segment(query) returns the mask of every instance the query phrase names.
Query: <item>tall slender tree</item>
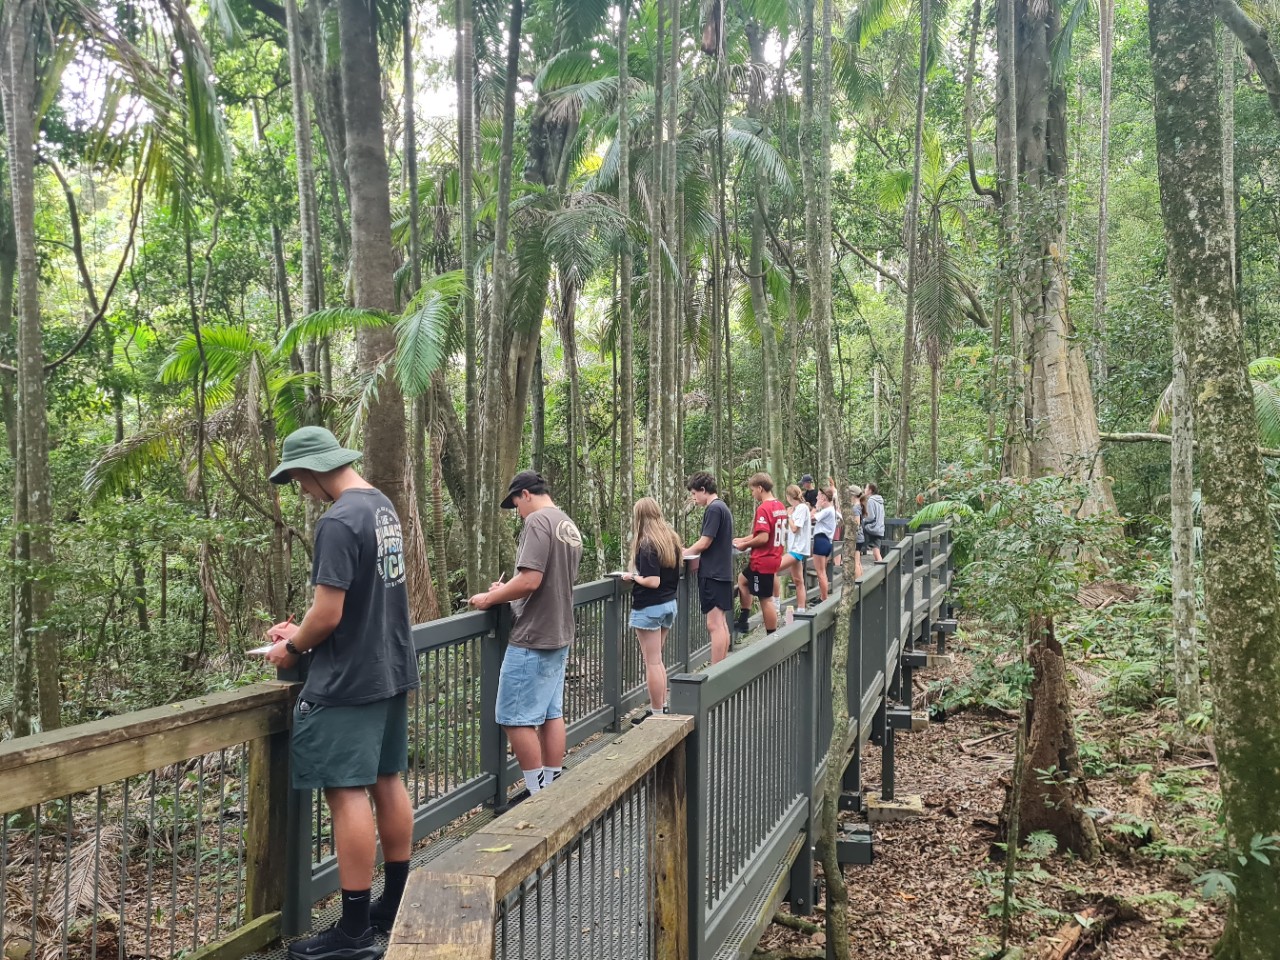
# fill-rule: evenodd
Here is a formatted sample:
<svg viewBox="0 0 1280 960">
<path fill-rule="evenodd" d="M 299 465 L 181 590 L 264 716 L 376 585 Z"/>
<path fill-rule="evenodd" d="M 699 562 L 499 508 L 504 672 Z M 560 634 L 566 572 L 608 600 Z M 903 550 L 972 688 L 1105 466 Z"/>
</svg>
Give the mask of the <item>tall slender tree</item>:
<svg viewBox="0 0 1280 960">
<path fill-rule="evenodd" d="M 1215 740 L 1222 778 L 1223 813 L 1236 881 L 1228 927 L 1216 954 L 1225 960 L 1260 960 L 1273 956 L 1280 937 L 1280 871 L 1260 847 L 1280 834 L 1280 726 L 1256 721 L 1280 702 L 1280 650 L 1274 640 L 1280 629 L 1280 584 L 1272 558 L 1274 546 L 1241 324 L 1237 312 L 1223 176 L 1222 117 L 1218 98 L 1203 93 L 1214 88 L 1218 64 L 1211 6 L 1192 0 L 1151 0 L 1149 25 L 1154 86 L 1158 166 L 1175 320 L 1191 359 L 1203 494 L 1207 639 L 1215 713 Z"/>
<path fill-rule="evenodd" d="M 908 485 L 908 468 L 911 439 L 912 385 L 915 361 L 916 313 L 920 258 L 919 228 L 923 149 L 923 133 L 926 102 L 930 20 L 930 0 L 920 0 L 920 41 L 915 116 L 912 184 L 906 212 L 905 239 L 907 245 L 908 267 L 903 343 L 903 353 L 898 432 L 896 491 L 899 516 L 905 514 L 910 500 Z"/>
</svg>

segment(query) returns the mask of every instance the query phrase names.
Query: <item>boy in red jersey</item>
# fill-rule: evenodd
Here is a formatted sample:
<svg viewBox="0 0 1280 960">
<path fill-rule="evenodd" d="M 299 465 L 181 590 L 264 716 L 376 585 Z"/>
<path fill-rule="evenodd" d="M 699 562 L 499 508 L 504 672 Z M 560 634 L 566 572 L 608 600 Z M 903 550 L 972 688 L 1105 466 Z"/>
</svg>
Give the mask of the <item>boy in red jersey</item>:
<svg viewBox="0 0 1280 960">
<path fill-rule="evenodd" d="M 750 478 L 747 484 L 757 505 L 750 535 L 733 540 L 734 546 L 740 550 L 751 549 L 751 554 L 747 569 L 738 579 L 740 610 L 734 627 L 741 633 L 747 632 L 753 597 L 760 597 L 762 616 L 767 634 L 777 630 L 777 610 L 774 600 L 774 579 L 779 567 L 787 536 L 787 512 L 785 506 L 773 496 L 773 484 L 770 475 L 761 471 Z"/>
</svg>

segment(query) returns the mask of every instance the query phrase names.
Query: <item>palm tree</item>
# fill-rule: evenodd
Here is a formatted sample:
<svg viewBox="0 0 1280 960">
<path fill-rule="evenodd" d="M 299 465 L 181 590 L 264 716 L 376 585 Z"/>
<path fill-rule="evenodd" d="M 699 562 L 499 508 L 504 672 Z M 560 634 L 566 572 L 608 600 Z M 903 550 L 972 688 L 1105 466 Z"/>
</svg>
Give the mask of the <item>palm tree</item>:
<svg viewBox="0 0 1280 960">
<path fill-rule="evenodd" d="M 4 6 L 4 41 L 0 61 L 18 282 L 16 383 L 17 465 L 14 489 L 19 579 L 13 622 L 15 651 L 15 735 L 30 733 L 37 707 L 42 728 L 55 729 L 61 723 L 57 632 L 41 625 L 54 596 L 45 572 L 53 558 L 51 529 L 52 505 L 44 379 L 49 366 L 44 357 L 40 315 L 40 283 L 35 224 L 35 144 L 45 108 L 39 92 L 54 84 L 83 44 L 90 59 L 113 65 L 102 72 L 107 88 L 98 136 L 89 136 L 94 161 L 116 171 L 131 165 L 137 178 L 180 206 L 197 185 L 216 186 L 226 168 L 220 116 L 213 93 L 211 60 L 184 7 L 163 4 L 157 9 L 132 7 L 124 17 L 137 25 L 133 40 L 107 22 L 96 8 L 74 1 L 47 10 L 36 0 L 17 0 Z M 138 125 L 121 95 L 126 91 L 144 101 L 152 114 L 147 123 Z M 147 51 L 179 51 L 184 66 L 175 81 L 166 62 L 157 62 Z M 83 345 L 99 314 L 78 342 Z"/>
</svg>

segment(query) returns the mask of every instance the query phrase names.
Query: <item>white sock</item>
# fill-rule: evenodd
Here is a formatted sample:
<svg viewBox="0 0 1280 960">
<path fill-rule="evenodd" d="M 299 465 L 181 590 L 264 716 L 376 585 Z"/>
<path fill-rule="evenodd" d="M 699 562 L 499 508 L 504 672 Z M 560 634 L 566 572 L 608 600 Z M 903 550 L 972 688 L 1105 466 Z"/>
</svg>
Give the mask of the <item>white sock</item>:
<svg viewBox="0 0 1280 960">
<path fill-rule="evenodd" d="M 550 786 L 552 782 L 560 776 L 562 772 L 563 767 L 544 767 L 542 771 L 542 781 L 544 787 Z"/>
<path fill-rule="evenodd" d="M 533 770 L 523 770 L 522 773 L 530 795 L 537 793 L 542 787 L 542 772 L 540 768 Z"/>
</svg>

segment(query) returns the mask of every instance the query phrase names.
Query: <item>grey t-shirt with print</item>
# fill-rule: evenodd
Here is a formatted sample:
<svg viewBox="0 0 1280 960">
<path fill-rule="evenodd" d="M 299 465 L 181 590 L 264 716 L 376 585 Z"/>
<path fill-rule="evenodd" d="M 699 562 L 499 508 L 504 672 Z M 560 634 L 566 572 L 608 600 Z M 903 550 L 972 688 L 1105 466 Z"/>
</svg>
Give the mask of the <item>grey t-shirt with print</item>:
<svg viewBox="0 0 1280 960">
<path fill-rule="evenodd" d="M 552 506 L 535 511 L 525 518 L 519 541 L 516 563 L 517 570 L 536 570 L 544 575 L 539 588 L 527 598 L 511 603 L 514 621 L 509 643 L 530 649 L 553 650 L 568 646 L 574 638 L 573 592 L 582 551 L 582 537 L 575 523 L 559 508 Z"/>
<path fill-rule="evenodd" d="M 325 706 L 357 705 L 389 698 L 420 686 L 418 666 L 412 643 L 402 528 L 395 509 L 386 496 L 376 489 L 354 488 L 344 492 L 317 524 L 313 561 L 312 583 L 345 590 L 342 618 L 331 636 L 312 649 L 310 667 L 300 699 Z"/>
</svg>

